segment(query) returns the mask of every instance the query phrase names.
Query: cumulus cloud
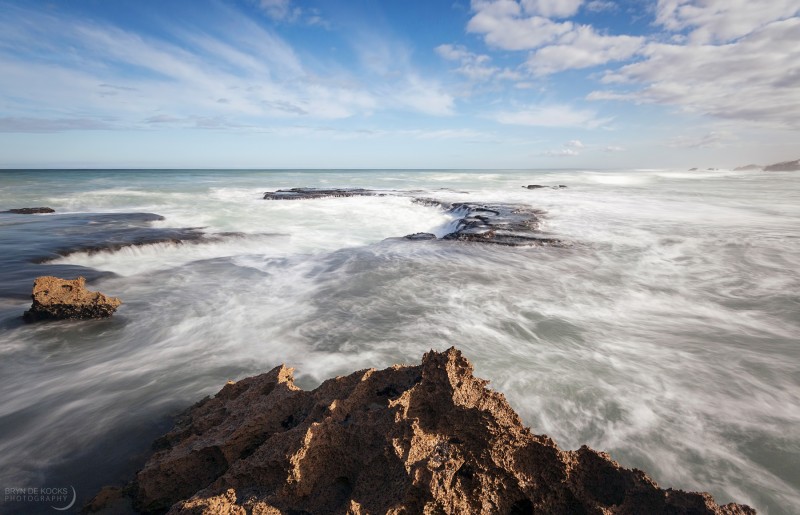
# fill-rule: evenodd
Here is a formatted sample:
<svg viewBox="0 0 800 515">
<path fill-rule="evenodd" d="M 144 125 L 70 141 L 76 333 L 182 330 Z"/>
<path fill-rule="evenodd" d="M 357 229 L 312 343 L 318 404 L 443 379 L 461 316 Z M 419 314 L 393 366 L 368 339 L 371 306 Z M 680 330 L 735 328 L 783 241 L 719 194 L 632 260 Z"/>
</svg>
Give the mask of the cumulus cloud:
<svg viewBox="0 0 800 515">
<path fill-rule="evenodd" d="M 568 16 L 576 12 L 581 2 L 522 1 L 522 5 L 512 0 L 478 0 L 473 2 L 474 15 L 466 26 L 469 32 L 482 34 L 487 44 L 505 50 L 534 50 L 525 65 L 536 75 L 542 76 L 570 69 L 578 69 L 605 64 L 609 62 L 629 59 L 643 46 L 644 38 L 636 36 L 599 34 L 592 26 L 577 24 L 570 21 L 558 22 L 545 16 Z"/>
<path fill-rule="evenodd" d="M 656 9 L 656 22 L 671 31 L 691 30 L 690 40 L 695 43 L 726 42 L 748 34 L 774 21 L 796 16 L 800 11 L 800 4 L 795 0 L 659 0 Z"/>
<path fill-rule="evenodd" d="M 536 51 L 528 60 L 526 64 L 535 75 L 546 75 L 569 69 L 577 69 L 600 65 L 613 61 L 619 61 L 629 59 L 641 49 L 645 41 L 643 37 L 599 35 L 591 26 L 582 25 L 565 34 L 559 39 L 557 44 L 546 46 Z"/>
<path fill-rule="evenodd" d="M 598 118 L 597 113 L 590 110 L 579 110 L 566 105 L 540 105 L 536 106 L 528 106 L 516 111 L 502 111 L 494 114 L 493 118 L 500 123 L 507 124 L 546 127 L 574 127 L 592 129 L 600 127 L 609 123 L 612 119 L 606 118 Z"/>
<path fill-rule="evenodd" d="M 474 81 L 485 81 L 490 79 L 511 80 L 516 80 L 522 77 L 520 73 L 506 68 L 502 69 L 491 64 L 491 58 L 487 55 L 474 53 L 468 50 L 462 45 L 442 44 L 435 48 L 435 52 L 444 59 L 451 61 L 458 62 L 460 66 L 455 71 Z"/>
<path fill-rule="evenodd" d="M 732 43 L 717 45 L 650 43 L 640 52 L 644 59 L 607 73 L 603 79 L 605 84 L 625 88 L 593 92 L 587 97 L 592 100 L 627 100 L 642 103 L 654 103 L 680 106 L 687 111 L 725 119 L 741 120 L 781 127 L 800 128 L 800 18 L 796 17 L 771 23 Z"/>
<path fill-rule="evenodd" d="M 536 48 L 552 41 L 573 29 L 572 22 L 554 22 L 547 18 L 539 16 L 525 16 L 519 3 L 513 0 L 506 0 L 484 1 L 473 1 L 474 15 L 467 24 L 467 32 L 482 34 L 486 43 L 491 46 L 505 50 L 524 50 Z"/>
<path fill-rule="evenodd" d="M 584 0 L 521 0 L 521 4 L 526 13 L 551 18 L 563 18 L 572 16 L 577 13 Z"/>
</svg>

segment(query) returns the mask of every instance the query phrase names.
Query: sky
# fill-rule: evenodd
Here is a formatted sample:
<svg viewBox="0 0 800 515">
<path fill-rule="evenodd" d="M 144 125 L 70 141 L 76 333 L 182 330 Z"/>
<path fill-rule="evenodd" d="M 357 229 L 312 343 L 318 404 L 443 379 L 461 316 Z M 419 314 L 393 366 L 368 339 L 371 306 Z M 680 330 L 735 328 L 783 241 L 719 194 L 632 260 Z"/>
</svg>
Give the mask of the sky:
<svg viewBox="0 0 800 515">
<path fill-rule="evenodd" d="M 238 1 L 66 0 L 0 2 L 0 168 L 624 168 L 727 167 L 800 159 L 800 0 L 242 0 Z"/>
</svg>

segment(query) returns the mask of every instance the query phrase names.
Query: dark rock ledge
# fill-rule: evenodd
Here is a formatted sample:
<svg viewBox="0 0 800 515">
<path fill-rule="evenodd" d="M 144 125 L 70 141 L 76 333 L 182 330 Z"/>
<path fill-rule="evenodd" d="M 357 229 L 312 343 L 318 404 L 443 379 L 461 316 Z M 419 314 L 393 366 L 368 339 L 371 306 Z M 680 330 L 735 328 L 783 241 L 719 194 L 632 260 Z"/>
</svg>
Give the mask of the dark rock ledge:
<svg viewBox="0 0 800 515">
<path fill-rule="evenodd" d="M 541 230 L 541 222 L 544 212 L 521 204 L 467 202 L 469 203 L 452 203 L 433 198 L 415 196 L 421 192 L 413 191 L 380 191 L 365 189 L 335 189 L 294 188 L 287 190 L 280 190 L 264 193 L 264 199 L 273 200 L 293 200 L 335 197 L 370 196 L 385 196 L 390 195 L 411 197 L 413 202 L 428 206 L 437 206 L 458 218 L 451 226 L 451 231 L 440 239 L 444 240 L 486 243 L 508 246 L 570 246 L 567 242 L 546 236 Z M 405 240 L 416 241 L 433 240 L 437 237 L 430 233 L 418 233 L 404 236 Z"/>
<path fill-rule="evenodd" d="M 2 211 L 2 213 L 23 214 L 46 214 L 55 213 L 54 209 L 47 207 L 29 207 L 27 208 L 20 208 L 10 209 L 6 211 Z"/>
<path fill-rule="evenodd" d="M 111 513 L 130 502 L 139 512 L 181 514 L 534 514 L 755 514 L 749 506 L 734 504 L 719 506 L 709 494 L 661 488 L 641 470 L 623 468 L 607 454 L 583 447 L 576 451 L 562 451 L 549 436 L 532 434 L 502 395 L 487 388 L 487 381 L 474 377 L 472 364 L 453 347 L 446 352 L 426 352 L 420 365 L 365 370 L 328 380 L 312 391 L 303 391 L 293 384 L 293 369 L 279 366 L 267 373 L 226 384 L 214 398 L 207 398 L 183 413 L 172 430 L 155 443 L 152 457 L 127 488 L 106 488 L 84 509 Z"/>
</svg>

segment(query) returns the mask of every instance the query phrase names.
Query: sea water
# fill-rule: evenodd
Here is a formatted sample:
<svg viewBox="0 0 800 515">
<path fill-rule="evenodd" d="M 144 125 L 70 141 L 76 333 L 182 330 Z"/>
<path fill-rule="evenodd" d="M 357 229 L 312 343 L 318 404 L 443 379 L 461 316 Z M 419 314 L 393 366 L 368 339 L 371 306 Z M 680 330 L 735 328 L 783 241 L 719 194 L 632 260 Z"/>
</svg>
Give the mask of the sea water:
<svg viewBox="0 0 800 515">
<path fill-rule="evenodd" d="M 0 215 L 0 488 L 75 487 L 79 506 L 106 484 L 125 484 L 145 461 L 152 441 L 170 428 L 172 416 L 231 381 L 263 372 L 283 362 L 296 368 L 298 385 L 311 389 L 324 379 L 364 368 L 418 362 L 425 350 L 457 346 L 509 401 L 535 433 L 550 434 L 562 448 L 574 449 L 583 444 L 608 452 L 624 466 L 643 469 L 663 487 L 708 491 L 721 503 L 744 502 L 767 514 L 800 513 L 800 175 L 791 173 L 655 170 L 482 170 L 236 171 L 232 170 L 0 171 L 0 208 L 50 206 L 56 215 Z M 520 203 L 546 211 L 542 231 L 569 244 L 565 247 L 508 247 L 449 241 L 409 241 L 398 237 L 422 231 L 444 236 L 455 218 L 441 208 L 412 202 L 414 195 L 448 201 Z M 20 317 L 29 304 L 33 276 L 88 277 L 90 286 L 125 302 L 112 319 L 24 324 Z M 125 246 L 108 251 L 73 251 L 140 227 L 155 229 L 193 229 L 208 241 Z M 398 195 L 283 201 L 262 200 L 263 191 L 294 187 L 359 187 L 402 192 Z M 566 185 L 567 189 L 526 189 L 527 184 Z M 147 221 L 134 213 L 154 213 L 164 218 Z M 34 510 L 16 502 L 13 510 Z"/>
</svg>

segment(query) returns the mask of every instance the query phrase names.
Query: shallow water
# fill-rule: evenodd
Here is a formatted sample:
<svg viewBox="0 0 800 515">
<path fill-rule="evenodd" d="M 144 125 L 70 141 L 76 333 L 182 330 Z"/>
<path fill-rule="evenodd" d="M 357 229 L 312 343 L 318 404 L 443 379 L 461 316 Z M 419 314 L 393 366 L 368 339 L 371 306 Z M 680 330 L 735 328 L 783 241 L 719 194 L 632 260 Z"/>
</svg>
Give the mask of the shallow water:
<svg viewBox="0 0 800 515">
<path fill-rule="evenodd" d="M 72 171 L 0 172 L 0 208 L 48 205 L 58 215 L 0 215 L 0 243 L 4 246 L 0 297 L 0 487 L 74 486 L 84 502 L 103 484 L 126 482 L 143 462 L 152 440 L 170 427 L 170 416 L 234 379 L 263 372 L 282 362 L 296 367 L 299 385 L 310 388 L 326 378 L 358 369 L 417 362 L 425 350 L 457 346 L 510 402 L 536 433 L 548 433 L 565 449 L 587 445 L 607 451 L 625 466 L 642 468 L 662 486 L 709 491 L 720 502 L 745 502 L 768 514 L 800 513 L 800 176 L 790 173 L 647 171 Z M 574 245 L 567 248 L 514 248 L 442 241 L 411 242 L 394 238 L 419 231 L 443 235 L 452 217 L 438 208 L 412 203 L 409 197 L 360 197 L 297 201 L 263 201 L 263 191 L 296 186 L 424 190 L 420 195 L 450 201 L 518 202 L 546 210 L 545 231 Z M 126 302 L 111 320 L 22 325 L 32 276 L 47 274 L 89 277 L 91 286 Z M 41 265 L 31 262 L 111 233 L 123 239 L 133 231 L 199 227 L 207 235 L 234 233 L 206 243 L 161 243 L 98 253 L 76 252 Z M 561 190 L 520 188 L 532 183 L 569 186 Z M 165 219 L 148 222 L 127 213 L 156 213 Z M 4 503 L 0 509 L 33 510 L 32 505 Z M 102 225 L 99 213 L 115 213 L 112 224 Z"/>
</svg>

